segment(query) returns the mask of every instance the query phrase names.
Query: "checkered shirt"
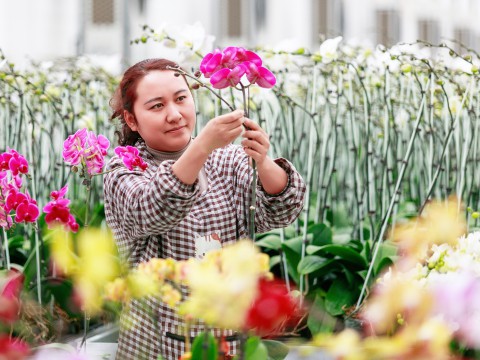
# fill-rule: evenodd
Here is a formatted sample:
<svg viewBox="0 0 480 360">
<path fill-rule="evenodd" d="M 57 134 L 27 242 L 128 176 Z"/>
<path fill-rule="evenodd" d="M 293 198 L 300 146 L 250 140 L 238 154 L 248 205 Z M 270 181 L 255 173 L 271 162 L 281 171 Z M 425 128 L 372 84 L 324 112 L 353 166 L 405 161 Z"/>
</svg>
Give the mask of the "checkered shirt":
<svg viewBox="0 0 480 360">
<path fill-rule="evenodd" d="M 183 184 L 170 170 L 175 160 L 159 161 L 148 151 L 144 142 L 140 141 L 135 144 L 148 167 L 145 171 L 127 169 L 120 158 L 114 156 L 109 162 L 107 168 L 110 172 L 105 175 L 104 184 L 106 221 L 113 231 L 121 257 L 132 267 L 156 257 L 184 260 L 195 256 L 194 238 L 214 233 L 219 234 L 222 246 L 233 243 L 239 238 L 248 236 L 248 210 L 250 203 L 250 185 L 252 172 L 248 158 L 241 146 L 231 145 L 215 150 L 208 158 L 204 166 L 209 187 L 201 193 L 198 181 L 191 185 Z M 168 333 L 183 335 L 183 321 L 172 308 L 154 298 L 148 298 L 141 301 L 134 300 L 123 312 L 120 321 L 120 334 L 116 359 L 156 359 L 160 354 L 165 359 L 179 359 L 184 351 L 184 341 L 173 339 Z M 258 233 L 286 226 L 294 221 L 302 210 L 306 188 L 303 180 L 291 163 L 280 157 L 274 161 L 288 173 L 288 185 L 279 195 L 268 195 L 258 183 L 255 225 Z M 194 337 L 205 328 L 200 324 L 192 326 L 190 336 Z M 233 340 L 230 347 L 235 351 L 238 344 Z M 233 335 L 232 331 L 224 330 L 224 336 Z M 222 330 L 214 330 L 215 335 L 219 336 Z"/>
</svg>

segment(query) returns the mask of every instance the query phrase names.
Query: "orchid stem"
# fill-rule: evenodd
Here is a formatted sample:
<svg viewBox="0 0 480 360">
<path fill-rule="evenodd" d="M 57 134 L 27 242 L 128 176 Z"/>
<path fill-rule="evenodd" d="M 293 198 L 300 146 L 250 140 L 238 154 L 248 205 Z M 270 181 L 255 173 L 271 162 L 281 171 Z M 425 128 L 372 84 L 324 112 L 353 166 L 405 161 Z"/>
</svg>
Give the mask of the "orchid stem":
<svg viewBox="0 0 480 360">
<path fill-rule="evenodd" d="M 249 217 L 248 228 L 249 238 L 253 241 L 255 241 L 255 223 L 256 201 L 257 172 L 256 161 L 251 157 L 252 176 L 251 187 L 251 200 L 249 208 Z M 245 117 L 249 118 L 249 92 L 247 87 L 240 82 L 243 99 Z M 245 127 L 247 130 L 249 128 Z"/>
<path fill-rule="evenodd" d="M 234 111 L 235 110 L 233 106 L 229 103 L 221 96 L 215 92 L 212 88 L 200 80 L 196 77 L 185 71 L 179 67 L 175 67 L 167 66 L 167 69 L 172 70 L 181 75 L 189 78 L 194 80 L 195 81 L 202 87 L 206 88 L 228 107 L 230 111 Z"/>
<path fill-rule="evenodd" d="M 4 240 L 5 254 L 5 258 L 6 266 L 7 270 L 10 270 L 11 266 L 10 261 L 9 247 L 7 234 L 5 229 L 6 228 L 2 227 L 3 236 Z"/>
</svg>

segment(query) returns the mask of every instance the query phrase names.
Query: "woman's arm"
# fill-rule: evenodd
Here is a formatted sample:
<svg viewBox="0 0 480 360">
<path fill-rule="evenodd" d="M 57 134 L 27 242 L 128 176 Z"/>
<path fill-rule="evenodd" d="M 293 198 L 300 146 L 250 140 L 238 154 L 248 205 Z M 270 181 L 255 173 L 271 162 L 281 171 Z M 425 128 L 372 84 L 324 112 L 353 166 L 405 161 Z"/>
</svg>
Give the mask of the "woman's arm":
<svg viewBox="0 0 480 360">
<path fill-rule="evenodd" d="M 196 180 L 200 171 L 208 157 L 215 149 L 223 147 L 230 143 L 242 133 L 243 110 L 237 110 L 232 112 L 225 114 L 210 120 L 182 155 L 175 163 L 172 167 L 172 171 L 180 180 L 186 184 L 193 184 Z"/>
<path fill-rule="evenodd" d="M 269 137 L 263 129 L 255 122 L 247 118 L 244 123 L 249 130 L 245 131 L 242 136 L 245 138 L 242 142 L 245 153 L 251 157 L 256 161 L 259 179 L 265 192 L 272 195 L 280 193 L 284 190 L 288 182 L 288 177 L 286 172 L 267 155 L 270 146 Z"/>
</svg>

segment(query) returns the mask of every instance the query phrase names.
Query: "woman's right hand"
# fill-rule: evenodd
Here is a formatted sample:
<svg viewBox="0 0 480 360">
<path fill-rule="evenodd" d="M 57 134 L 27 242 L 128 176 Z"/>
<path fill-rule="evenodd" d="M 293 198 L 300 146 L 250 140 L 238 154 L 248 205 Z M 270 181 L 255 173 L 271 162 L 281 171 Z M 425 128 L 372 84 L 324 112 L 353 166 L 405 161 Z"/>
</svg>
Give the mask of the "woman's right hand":
<svg viewBox="0 0 480 360">
<path fill-rule="evenodd" d="M 226 146 L 236 139 L 243 131 L 244 111 L 242 110 L 235 110 L 235 111 L 219 116 L 209 121 L 201 131 L 195 140 L 210 154 L 214 150 Z"/>
</svg>

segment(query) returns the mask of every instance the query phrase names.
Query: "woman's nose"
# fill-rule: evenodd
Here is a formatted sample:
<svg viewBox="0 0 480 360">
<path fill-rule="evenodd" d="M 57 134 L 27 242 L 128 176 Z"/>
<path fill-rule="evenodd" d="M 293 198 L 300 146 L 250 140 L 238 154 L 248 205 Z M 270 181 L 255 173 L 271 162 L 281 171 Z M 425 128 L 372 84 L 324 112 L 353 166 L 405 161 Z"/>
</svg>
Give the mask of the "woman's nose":
<svg viewBox="0 0 480 360">
<path fill-rule="evenodd" d="M 176 105 L 172 104 L 167 106 L 167 116 L 166 120 L 169 122 L 176 122 L 180 120 L 181 118 L 181 114 L 179 110 Z"/>
</svg>

